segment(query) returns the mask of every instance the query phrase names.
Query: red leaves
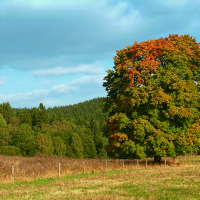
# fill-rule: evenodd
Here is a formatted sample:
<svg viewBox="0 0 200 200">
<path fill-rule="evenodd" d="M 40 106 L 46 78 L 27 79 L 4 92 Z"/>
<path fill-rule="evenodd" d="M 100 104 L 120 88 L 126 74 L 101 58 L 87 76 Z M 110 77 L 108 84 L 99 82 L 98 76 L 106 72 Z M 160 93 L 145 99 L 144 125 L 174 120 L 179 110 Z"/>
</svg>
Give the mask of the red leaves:
<svg viewBox="0 0 200 200">
<path fill-rule="evenodd" d="M 195 65 L 192 65 L 192 68 L 195 69 Z"/>
<path fill-rule="evenodd" d="M 107 121 L 107 125 L 109 125 L 111 122 L 109 118 Z"/>
<path fill-rule="evenodd" d="M 117 56 L 114 58 L 115 64 L 113 73 L 106 79 L 107 83 L 107 90 L 109 93 L 110 102 L 114 103 L 111 105 L 112 115 L 107 121 L 110 136 L 114 150 L 120 156 L 119 148 L 123 153 L 124 143 L 130 144 L 134 141 L 135 147 L 128 145 L 127 149 L 137 148 L 136 152 L 138 153 L 141 147 L 143 154 L 136 154 L 141 157 L 147 155 L 156 156 L 154 155 L 166 156 L 175 156 L 186 152 L 197 151 L 190 145 L 194 145 L 198 138 L 200 146 L 200 122 L 196 123 L 200 115 L 199 108 L 200 95 L 199 97 L 200 88 L 199 90 L 200 81 L 198 81 L 200 72 L 200 45 L 188 35 L 180 36 L 172 34 L 167 38 L 163 38 L 136 43 L 117 52 Z M 126 115 L 128 123 L 123 122 L 122 118 L 116 117 L 122 114 Z M 140 123 L 139 119 L 146 120 L 144 123 Z M 134 157 L 133 151 L 130 150 L 130 155 Z"/>
<path fill-rule="evenodd" d="M 194 68 L 195 70 L 195 65 L 189 64 L 193 70 Z"/>
<path fill-rule="evenodd" d="M 112 134 L 113 134 L 113 131 L 116 127 L 116 120 L 110 121 L 110 119 L 107 120 L 107 124 L 109 127 L 109 133 Z"/>
</svg>

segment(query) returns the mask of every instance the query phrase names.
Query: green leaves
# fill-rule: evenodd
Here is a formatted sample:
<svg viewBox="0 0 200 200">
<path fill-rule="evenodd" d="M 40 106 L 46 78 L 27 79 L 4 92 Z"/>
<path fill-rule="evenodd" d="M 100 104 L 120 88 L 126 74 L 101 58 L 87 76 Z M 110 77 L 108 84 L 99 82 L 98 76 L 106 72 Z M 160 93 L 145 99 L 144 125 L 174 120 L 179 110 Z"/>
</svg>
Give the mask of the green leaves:
<svg viewBox="0 0 200 200">
<path fill-rule="evenodd" d="M 53 141 L 54 151 L 54 155 L 63 156 L 65 156 L 66 152 L 66 146 L 63 141 L 59 136 L 55 136 L 57 137 L 53 137 Z"/>
<path fill-rule="evenodd" d="M 4 118 L 0 112 L 0 128 L 6 128 L 7 126 L 6 120 Z"/>
<path fill-rule="evenodd" d="M 104 106 L 109 113 L 109 118 L 108 122 L 110 143 L 108 149 L 113 157 L 127 157 L 130 152 L 132 158 L 136 157 L 173 156 L 193 153 L 200 149 L 199 140 L 199 128 L 195 128 L 196 131 L 191 131 L 193 126 L 199 127 L 199 121 L 200 112 L 199 108 L 200 94 L 199 80 L 200 74 L 200 46 L 193 38 L 188 35 L 180 36 L 170 34 L 168 38 L 162 38 L 134 44 L 123 49 L 117 51 L 117 56 L 114 57 L 114 65 L 113 70 L 107 70 L 108 74 L 104 79 L 105 81 L 103 85 L 108 93 L 107 98 L 104 98 Z"/>
</svg>

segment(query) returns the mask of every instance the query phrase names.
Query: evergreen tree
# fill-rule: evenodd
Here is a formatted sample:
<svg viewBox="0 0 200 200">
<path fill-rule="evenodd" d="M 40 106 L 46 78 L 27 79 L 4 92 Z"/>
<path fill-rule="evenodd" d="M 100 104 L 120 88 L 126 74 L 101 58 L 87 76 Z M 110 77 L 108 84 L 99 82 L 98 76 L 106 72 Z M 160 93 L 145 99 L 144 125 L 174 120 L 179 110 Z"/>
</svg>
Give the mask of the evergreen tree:
<svg viewBox="0 0 200 200">
<path fill-rule="evenodd" d="M 40 118 L 39 110 L 38 109 L 34 107 L 34 108 L 31 109 L 32 124 L 32 127 L 39 127 L 40 129 L 41 126 L 42 121 L 41 123 Z"/>
<path fill-rule="evenodd" d="M 5 147 L 3 151 L 4 153 L 7 148 L 10 156 L 18 153 L 11 153 L 15 151 L 24 156 L 45 155 L 57 155 L 75 158 L 93 158 L 97 157 L 97 152 L 100 152 L 102 144 L 101 139 L 102 137 L 100 132 L 102 128 L 100 124 L 105 123 L 106 114 L 101 112 L 102 104 L 101 106 L 102 97 L 74 105 L 50 108 L 46 109 L 41 102 L 37 108 L 10 108 L 9 103 L 4 103 L 0 105 L 0 113 L 2 113 L 2 117 L 6 117 L 8 124 L 5 119 L 1 119 L 0 115 L 0 146 Z M 14 144 L 15 150 L 9 147 Z"/>
<path fill-rule="evenodd" d="M 3 116 L 7 123 L 10 123 L 10 120 L 13 115 L 14 117 L 14 113 L 9 103 L 9 102 L 5 103 L 4 103 L 0 105 L 0 112 Z"/>
<path fill-rule="evenodd" d="M 93 158 L 97 157 L 97 152 L 96 152 L 94 140 L 88 135 L 86 135 L 84 134 L 82 138 L 83 148 L 84 148 L 83 153 L 84 158 Z"/>
<path fill-rule="evenodd" d="M 39 111 L 39 116 L 40 126 L 40 128 L 42 123 L 48 124 L 49 122 L 47 111 L 45 107 L 41 102 L 39 105 L 39 109 L 38 107 Z"/>
<path fill-rule="evenodd" d="M 8 133 L 5 128 L 0 127 L 0 146 L 4 146 L 8 145 L 8 142 L 9 138 Z"/>
<path fill-rule="evenodd" d="M 21 120 L 21 123 L 27 124 L 31 127 L 32 127 L 32 123 L 31 112 L 29 108 L 28 110 L 25 106 L 25 109 L 19 114 L 18 114 Z"/>
<path fill-rule="evenodd" d="M 78 134 L 74 133 L 73 133 L 72 137 L 72 141 L 71 144 L 72 150 L 76 158 L 82 158 L 83 156 L 83 150 L 84 150 L 83 146 L 82 141 Z"/>
<path fill-rule="evenodd" d="M 28 137 L 31 137 L 29 136 L 34 135 L 34 133 L 31 128 L 28 124 L 21 124 L 19 128 L 18 126 L 18 129 L 14 135 L 13 135 L 11 144 L 14 146 L 18 147 L 20 152 L 20 154 L 24 155 L 25 156 L 27 155 L 27 151 L 26 153 L 27 147 L 27 141 Z"/>
<path fill-rule="evenodd" d="M 63 113 L 61 112 L 59 112 L 57 116 L 57 120 L 61 122 L 64 118 L 63 117 Z"/>
<path fill-rule="evenodd" d="M 50 123 L 52 126 L 52 122 L 57 120 L 57 117 L 55 113 L 51 113 L 50 116 L 49 124 Z"/>
<path fill-rule="evenodd" d="M 103 148 L 99 150 L 99 158 L 106 158 L 107 157 L 107 153 L 105 149 L 106 148 Z"/>
<path fill-rule="evenodd" d="M 73 152 L 71 145 L 67 145 L 66 148 L 66 156 L 70 158 L 75 158 L 76 157 Z"/>
<path fill-rule="evenodd" d="M 31 157 L 32 156 L 37 155 L 37 148 L 36 141 L 37 141 L 34 135 L 31 135 L 27 137 L 24 143 L 23 141 L 20 145 L 20 152 L 23 156 L 27 156 Z"/>
<path fill-rule="evenodd" d="M 0 112 L 0 127 L 2 128 L 6 128 L 7 127 L 7 123 L 2 114 Z"/>
<path fill-rule="evenodd" d="M 10 124 L 15 127 L 19 127 L 21 123 L 20 117 L 18 116 L 12 116 L 10 120 Z"/>
</svg>

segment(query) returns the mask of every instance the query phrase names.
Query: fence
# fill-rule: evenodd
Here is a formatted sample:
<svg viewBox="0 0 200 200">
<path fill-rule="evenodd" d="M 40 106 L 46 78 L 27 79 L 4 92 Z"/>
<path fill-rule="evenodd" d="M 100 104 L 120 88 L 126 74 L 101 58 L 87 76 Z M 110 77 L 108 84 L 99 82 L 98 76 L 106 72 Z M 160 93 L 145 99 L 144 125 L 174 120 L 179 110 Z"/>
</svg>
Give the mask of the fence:
<svg viewBox="0 0 200 200">
<path fill-rule="evenodd" d="M 6 159 L 10 158 L 10 162 L 7 161 L 7 167 L 4 166 L 4 171 L 1 160 L 2 157 L 0 157 L 0 180 L 3 182 L 7 181 L 24 180 L 38 178 L 45 178 L 56 177 L 60 178 L 61 176 L 75 174 L 86 173 L 105 172 L 110 170 L 114 171 L 115 170 L 122 170 L 141 169 L 155 167 L 162 167 L 166 168 L 168 166 L 176 165 L 183 164 L 181 165 L 192 164 L 198 164 L 200 161 L 200 156 L 194 157 L 186 157 L 180 157 L 175 159 L 171 158 L 163 158 L 161 164 L 157 165 L 153 163 L 153 159 L 140 160 L 122 159 L 103 159 L 105 160 L 95 159 L 88 160 L 84 159 L 76 159 L 54 158 L 30 158 L 14 157 L 16 158 L 15 162 L 11 160 L 14 158 L 10 157 L 5 157 Z"/>
</svg>

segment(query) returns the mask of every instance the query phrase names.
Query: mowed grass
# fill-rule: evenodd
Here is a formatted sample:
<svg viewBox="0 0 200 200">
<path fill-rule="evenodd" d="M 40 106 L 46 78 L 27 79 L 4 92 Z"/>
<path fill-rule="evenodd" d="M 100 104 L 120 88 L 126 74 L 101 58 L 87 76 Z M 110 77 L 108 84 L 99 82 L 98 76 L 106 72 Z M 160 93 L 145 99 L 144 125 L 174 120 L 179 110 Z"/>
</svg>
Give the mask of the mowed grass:
<svg viewBox="0 0 200 200">
<path fill-rule="evenodd" d="M 75 174 L 74 175 L 62 176 L 58 181 L 58 178 L 46 178 L 27 181 L 17 181 L 14 183 L 0 183 L 0 199 L 100 199 L 153 199 L 171 199 L 175 200 L 182 199 L 200 199 L 200 165 L 196 164 L 195 165 L 181 164 L 179 165 L 172 165 L 165 168 L 164 165 L 158 165 L 150 168 L 115 171 L 111 171 L 95 173 Z"/>
</svg>

